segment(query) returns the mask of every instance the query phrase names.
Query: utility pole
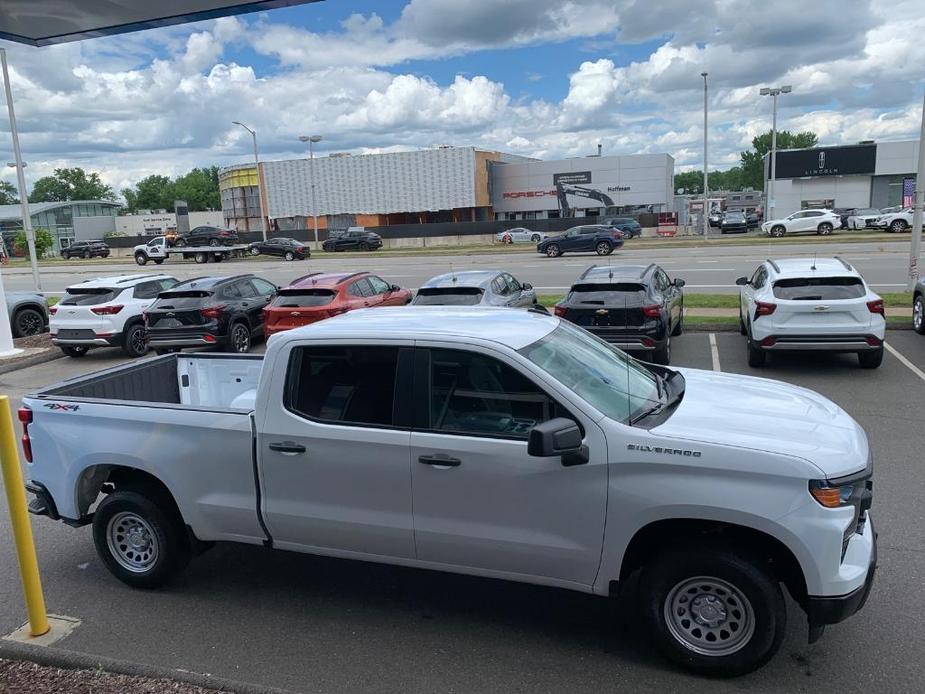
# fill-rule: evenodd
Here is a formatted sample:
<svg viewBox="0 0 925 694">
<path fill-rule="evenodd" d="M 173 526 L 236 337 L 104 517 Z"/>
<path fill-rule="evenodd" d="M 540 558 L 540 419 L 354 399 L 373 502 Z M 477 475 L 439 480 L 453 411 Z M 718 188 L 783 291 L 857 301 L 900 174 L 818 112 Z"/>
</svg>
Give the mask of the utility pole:
<svg viewBox="0 0 925 694">
<path fill-rule="evenodd" d="M 709 195 L 708 180 L 708 99 L 707 72 L 701 73 L 704 83 L 704 128 L 703 137 L 704 161 L 703 184 L 703 201 L 702 222 L 703 234 L 706 239 L 708 234 L 709 224 L 709 220 L 708 199 Z"/>
<path fill-rule="evenodd" d="M 0 63 L 2 63 L 2 71 L 9 117 L 14 157 L 23 223 L 30 259 L 34 286 L 37 291 L 41 291 L 41 284 L 36 253 L 34 232 L 32 227 L 26 188 L 22 158 L 15 115 L 8 69 L 6 52 L 5 48 L 0 48 Z"/>
<path fill-rule="evenodd" d="M 923 204 L 925 204 L 925 101 L 923 101 L 923 111 L 919 142 L 918 163 L 914 195 L 914 203 L 912 224 L 909 269 L 909 279 L 906 289 L 912 291 L 920 275 L 918 265 L 922 236 L 923 214 Z"/>
<path fill-rule="evenodd" d="M 768 188 L 767 213 L 764 220 L 769 220 L 774 218 L 774 211 L 776 206 L 775 193 L 776 171 L 776 135 L 777 97 L 781 94 L 791 93 L 792 89 L 792 85 L 785 85 L 778 88 L 760 88 L 760 95 L 766 96 L 771 95 L 773 100 L 772 111 L 772 138 L 770 160 L 770 177 L 768 183 Z"/>
<path fill-rule="evenodd" d="M 234 120 L 232 123 L 240 126 L 246 130 L 251 134 L 253 141 L 253 146 L 255 165 L 255 170 L 258 186 L 258 205 L 260 210 L 261 222 L 261 228 L 263 241 L 267 241 L 267 218 L 263 206 L 263 197 L 264 191 L 261 183 L 259 163 L 257 144 L 256 133 L 253 129 L 242 123 Z"/>
<path fill-rule="evenodd" d="M 313 225 L 313 240 L 317 249 L 318 243 L 316 196 L 316 186 L 313 159 L 313 144 L 322 141 L 321 135 L 314 135 L 310 136 L 300 136 L 300 141 L 309 143 L 310 155 L 311 198 L 311 213 Z"/>
</svg>

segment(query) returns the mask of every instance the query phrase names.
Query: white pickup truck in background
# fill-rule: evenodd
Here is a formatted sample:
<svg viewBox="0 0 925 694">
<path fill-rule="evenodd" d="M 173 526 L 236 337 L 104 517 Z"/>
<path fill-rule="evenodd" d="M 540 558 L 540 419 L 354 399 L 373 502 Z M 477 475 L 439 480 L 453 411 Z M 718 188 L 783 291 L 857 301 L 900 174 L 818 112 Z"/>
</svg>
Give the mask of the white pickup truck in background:
<svg viewBox="0 0 925 694">
<path fill-rule="evenodd" d="M 812 391 L 765 379 L 642 364 L 569 323 L 541 312 L 475 308 L 409 307 L 357 311 L 272 337 L 265 356 L 197 354 L 169 355 L 66 381 L 25 397 L 21 412 L 32 511 L 77 526 L 92 523 L 96 548 L 112 574 L 133 587 L 163 586 L 200 549 L 222 540 L 541 584 L 609 596 L 639 571 L 641 610 L 657 643 L 674 661 L 699 672 L 734 676 L 758 668 L 775 654 L 786 632 L 785 586 L 809 617 L 810 639 L 861 608 L 872 586 L 877 546 L 870 516 L 872 462 L 866 434 L 843 409 Z"/>
</svg>

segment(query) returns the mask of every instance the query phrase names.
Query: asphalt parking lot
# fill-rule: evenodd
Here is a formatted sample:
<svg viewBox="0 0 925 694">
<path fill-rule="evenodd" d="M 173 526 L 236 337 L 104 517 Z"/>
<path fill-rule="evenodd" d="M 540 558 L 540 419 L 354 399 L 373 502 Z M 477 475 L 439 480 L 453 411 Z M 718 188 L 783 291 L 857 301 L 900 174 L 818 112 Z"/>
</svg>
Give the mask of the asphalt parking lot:
<svg viewBox="0 0 925 694">
<path fill-rule="evenodd" d="M 743 339 L 736 333 L 688 333 L 673 341 L 673 365 L 765 376 L 815 389 L 841 405 L 865 427 L 875 453 L 874 519 L 879 535 L 880 564 L 873 592 L 865 609 L 845 623 L 829 628 L 822 640 L 809 647 L 803 615 L 792 602 L 787 637 L 777 657 L 762 670 L 735 681 L 706 680 L 675 670 L 650 649 L 638 626 L 632 590 L 612 601 L 570 592 L 489 580 L 269 551 L 254 547 L 221 545 L 195 560 L 179 584 L 157 592 L 134 591 L 113 579 L 96 557 L 89 528 L 75 529 L 42 518 L 33 521 L 49 611 L 81 618 L 82 626 L 57 645 L 61 648 L 194 671 L 305 692 L 515 692 L 687 691 L 693 692 L 918 691 L 925 676 L 925 609 L 918 598 L 925 584 L 925 506 L 921 502 L 925 421 L 925 338 L 910 331 L 889 331 L 889 350 L 880 369 L 860 370 L 854 355 L 773 355 L 763 370 L 748 368 Z M 0 376 L 0 390 L 17 400 L 26 392 L 60 379 L 124 361 L 117 350 L 99 350 L 80 360 L 60 360 Z M 0 634 L 12 631 L 25 619 L 7 515 L 0 512 Z"/>
</svg>

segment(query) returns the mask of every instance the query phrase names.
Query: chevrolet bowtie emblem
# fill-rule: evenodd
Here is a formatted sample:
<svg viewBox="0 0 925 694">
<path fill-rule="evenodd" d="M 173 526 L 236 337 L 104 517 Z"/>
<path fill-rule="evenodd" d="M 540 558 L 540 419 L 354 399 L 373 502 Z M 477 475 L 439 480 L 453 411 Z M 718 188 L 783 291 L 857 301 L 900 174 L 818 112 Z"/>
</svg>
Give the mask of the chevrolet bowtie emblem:
<svg viewBox="0 0 925 694">
<path fill-rule="evenodd" d="M 826 305 L 819 305 L 814 307 L 814 310 L 818 312 L 827 311 L 831 308 L 830 307 Z"/>
<path fill-rule="evenodd" d="M 610 312 L 606 309 L 601 308 L 603 309 L 597 309 L 596 312 L 597 315 L 605 315 L 609 313 Z"/>
</svg>

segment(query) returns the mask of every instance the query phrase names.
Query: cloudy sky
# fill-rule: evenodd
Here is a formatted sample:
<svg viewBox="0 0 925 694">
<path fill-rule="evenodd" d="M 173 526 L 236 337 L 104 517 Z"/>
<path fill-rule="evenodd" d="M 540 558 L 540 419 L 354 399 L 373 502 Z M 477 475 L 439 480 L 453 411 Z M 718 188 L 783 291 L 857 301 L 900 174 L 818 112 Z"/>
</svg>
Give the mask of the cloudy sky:
<svg viewBox="0 0 925 694">
<path fill-rule="evenodd" d="M 7 43 L 22 146 L 30 180 L 63 165 L 97 170 L 117 190 L 151 173 L 178 174 L 196 166 L 245 162 L 250 155 L 250 136 L 230 122 L 239 119 L 257 130 L 262 157 L 275 159 L 303 156 L 300 134 L 323 134 L 317 152 L 368 152 L 450 145 L 472 145 L 546 158 L 590 155 L 600 141 L 606 154 L 669 152 L 680 169 L 702 166 L 702 71 L 710 72 L 711 168 L 728 168 L 755 134 L 770 128 L 770 99 L 758 96 L 759 86 L 793 83 L 794 91 L 780 102 L 779 127 L 815 130 L 826 144 L 916 137 L 920 121 L 925 57 L 925 4 L 917 0 L 438 0 L 331 0 L 287 9 L 42 48 Z M 12 159 L 8 135 L 0 135 L 0 162 Z M 4 108 L 0 117 L 0 133 L 9 130 Z M 13 169 L 4 169 L 0 177 L 13 181 Z"/>
</svg>

